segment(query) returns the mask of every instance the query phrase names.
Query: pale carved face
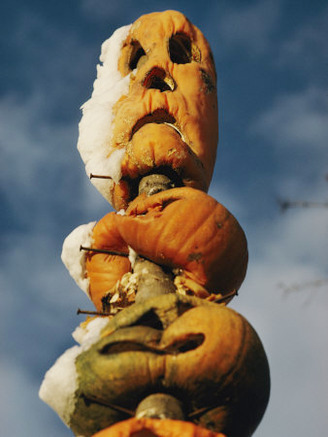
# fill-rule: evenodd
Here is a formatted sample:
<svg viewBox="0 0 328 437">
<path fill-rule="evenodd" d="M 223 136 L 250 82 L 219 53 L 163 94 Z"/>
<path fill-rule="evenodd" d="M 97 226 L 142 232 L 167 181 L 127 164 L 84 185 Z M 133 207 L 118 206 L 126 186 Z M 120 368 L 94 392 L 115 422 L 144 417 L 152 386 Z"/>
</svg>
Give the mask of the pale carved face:
<svg viewBox="0 0 328 437">
<path fill-rule="evenodd" d="M 128 204 L 136 195 L 138 183 L 143 175 L 155 173 L 163 173 L 169 176 L 177 186 L 188 186 L 206 191 L 209 186 L 215 162 L 218 137 L 218 116 L 215 67 L 209 45 L 200 30 L 190 23 L 183 14 L 175 11 L 167 11 L 142 16 L 132 24 L 123 42 L 118 61 L 118 68 L 121 78 L 121 82 L 125 80 L 125 90 L 111 108 L 111 118 L 109 122 L 111 133 L 110 139 L 103 141 L 103 163 L 119 156 L 120 179 L 98 188 L 116 209 L 126 208 Z M 92 140 L 86 154 L 81 156 L 85 162 L 93 157 Z M 90 164 L 87 171 L 95 172 Z M 104 100 L 98 91 L 98 98 Z"/>
</svg>

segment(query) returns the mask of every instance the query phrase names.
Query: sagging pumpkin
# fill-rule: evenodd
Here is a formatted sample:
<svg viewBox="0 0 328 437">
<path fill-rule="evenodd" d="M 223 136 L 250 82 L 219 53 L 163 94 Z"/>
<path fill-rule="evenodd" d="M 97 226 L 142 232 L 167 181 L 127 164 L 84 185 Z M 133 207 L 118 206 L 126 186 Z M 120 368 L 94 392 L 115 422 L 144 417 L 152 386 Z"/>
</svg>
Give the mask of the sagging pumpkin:
<svg viewBox="0 0 328 437">
<path fill-rule="evenodd" d="M 254 431 L 263 416 L 268 400 L 270 388 L 269 368 L 264 350 L 258 335 L 244 317 L 227 307 L 192 297 L 171 294 L 148 300 L 141 304 L 135 304 L 122 310 L 103 327 L 99 340 L 75 358 L 78 384 L 74 397 L 74 405 L 68 424 L 75 434 L 88 437 L 100 430 L 133 416 L 140 402 L 152 393 L 167 393 L 178 399 L 182 405 L 186 421 L 231 437 L 249 437 Z"/>
<path fill-rule="evenodd" d="M 145 174 L 163 172 L 169 174 L 177 186 L 188 186 L 207 191 L 210 183 L 215 162 L 218 137 L 218 115 L 215 65 L 209 45 L 202 33 L 182 13 L 175 11 L 166 11 L 142 16 L 131 25 L 118 30 L 111 39 L 103 44 L 101 58 L 104 64 L 98 67 L 98 76 L 91 99 L 83 105 L 83 116 L 80 122 L 78 148 L 85 164 L 88 175 L 102 176 L 109 179 L 93 178 L 92 182 L 117 210 L 126 209 L 130 201 L 135 197 L 139 180 Z"/>
<path fill-rule="evenodd" d="M 177 276 L 192 280 L 208 292 L 225 296 L 239 288 L 246 274 L 248 256 L 246 239 L 243 231 L 237 220 L 226 208 L 211 197 L 199 190 L 183 187 L 164 191 L 149 197 L 143 195 L 139 196 L 132 202 L 124 215 L 109 213 L 94 226 L 92 250 L 106 249 L 121 252 L 122 256 L 90 251 L 86 256 L 86 275 L 89 279 L 89 289 L 90 297 L 97 309 L 102 310 L 102 299 L 111 292 L 118 280 L 132 268 L 127 256 L 130 247 L 141 256 L 169 269 Z"/>
</svg>

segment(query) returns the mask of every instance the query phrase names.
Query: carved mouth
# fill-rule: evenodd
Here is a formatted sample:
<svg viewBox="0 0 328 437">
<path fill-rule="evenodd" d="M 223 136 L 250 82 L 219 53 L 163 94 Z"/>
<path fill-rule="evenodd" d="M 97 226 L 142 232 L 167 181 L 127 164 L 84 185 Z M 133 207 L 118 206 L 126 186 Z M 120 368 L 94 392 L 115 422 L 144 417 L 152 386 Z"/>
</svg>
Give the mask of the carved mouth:
<svg viewBox="0 0 328 437">
<path fill-rule="evenodd" d="M 110 355 L 125 352 L 148 352 L 160 355 L 176 355 L 186 353 L 196 349 L 204 343 L 205 339 L 205 335 L 202 333 L 191 333 L 185 334 L 182 338 L 178 338 L 170 344 L 164 347 L 159 344 L 152 343 L 148 344 L 137 340 L 123 340 L 114 342 L 110 342 L 101 347 L 99 351 L 100 355 Z"/>
<path fill-rule="evenodd" d="M 136 178 L 131 179 L 128 175 L 122 178 L 127 182 L 130 188 L 130 201 L 137 197 L 139 184 L 143 177 L 155 174 L 167 176 L 172 182 L 172 187 L 180 187 L 184 186 L 181 175 L 175 170 L 170 167 L 170 165 L 163 165 L 152 168 L 149 172 L 141 174 Z M 166 125 L 175 130 L 185 143 L 185 139 L 182 133 L 177 126 L 175 117 L 164 108 L 159 108 L 139 119 L 132 128 L 130 136 L 130 141 L 131 141 L 135 133 L 139 131 L 144 125 L 153 123 Z"/>
<path fill-rule="evenodd" d="M 183 135 L 176 125 L 176 121 L 175 117 L 170 114 L 167 110 L 162 108 L 156 110 L 153 112 L 144 116 L 137 121 L 133 127 L 131 131 L 130 140 L 131 140 L 134 134 L 145 125 L 150 123 L 165 124 L 171 127 L 176 130 L 184 141 Z"/>
</svg>

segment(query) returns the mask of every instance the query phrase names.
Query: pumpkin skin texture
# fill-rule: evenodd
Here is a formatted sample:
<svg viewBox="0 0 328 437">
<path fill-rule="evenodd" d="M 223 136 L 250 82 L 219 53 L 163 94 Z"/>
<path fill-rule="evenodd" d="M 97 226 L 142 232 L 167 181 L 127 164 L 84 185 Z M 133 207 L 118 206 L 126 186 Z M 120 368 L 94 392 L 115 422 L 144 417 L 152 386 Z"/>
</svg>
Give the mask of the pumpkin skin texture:
<svg viewBox="0 0 328 437">
<path fill-rule="evenodd" d="M 155 115 L 152 137 L 155 141 L 161 138 L 159 135 L 165 134 L 163 130 L 156 131 L 157 123 L 169 122 L 176 126 L 183 136 L 185 141 L 203 164 L 205 171 L 205 187 L 208 187 L 215 161 L 218 136 L 216 80 L 215 68 L 210 48 L 202 32 L 178 11 L 166 11 L 161 13 L 153 13 L 140 17 L 132 26 L 128 36 L 123 45 L 119 68 L 123 76 L 131 72 L 131 64 L 134 60 L 136 47 L 144 49 L 144 55 L 140 58 L 130 82 L 129 95 L 117 103 L 115 109 L 114 146 L 119 146 L 131 140 L 131 126 L 133 134 L 138 128 L 142 129 L 144 122 L 150 123 Z M 168 140 L 173 127 L 167 126 Z M 177 139 L 172 142 L 177 144 L 178 152 L 181 141 Z M 142 139 L 136 141 L 137 145 Z"/>
<path fill-rule="evenodd" d="M 238 222 L 226 208 L 211 197 L 199 190 L 183 187 L 164 191 L 148 197 L 141 195 L 132 202 L 126 212 L 126 216 L 117 216 L 117 226 L 122 237 L 138 254 L 147 258 L 158 264 L 167 266 L 171 268 L 181 268 L 186 276 L 191 278 L 204 287 L 210 292 L 224 295 L 239 288 L 246 274 L 248 258 L 247 243 L 245 235 Z"/>
<path fill-rule="evenodd" d="M 166 11 L 142 16 L 133 23 L 123 44 L 118 62 L 118 69 L 123 79 L 128 79 L 128 90 L 117 100 L 112 109 L 113 120 L 101 153 L 104 160 L 110 160 L 114 152 L 123 151 L 123 159 L 117 164 L 121 166 L 121 176 L 119 180 L 107 181 L 91 180 L 116 210 L 125 209 L 135 194 L 135 188 L 140 177 L 145 174 L 168 170 L 175 173 L 181 184 L 207 191 L 212 175 L 215 162 L 218 137 L 218 112 L 215 65 L 209 45 L 201 31 L 188 20 L 182 13 L 175 11 Z M 93 149 L 89 144 L 87 153 L 80 151 L 85 162 L 89 159 Z M 89 167 L 89 174 L 98 172 Z"/>
<path fill-rule="evenodd" d="M 117 282 L 123 275 L 131 270 L 131 265 L 128 257 L 101 253 L 88 252 L 86 259 L 86 270 L 89 281 L 89 290 L 90 298 L 98 311 L 102 311 L 102 299 L 106 294 Z M 128 254 L 129 250 L 127 245 L 117 230 L 115 213 L 109 213 L 98 222 L 94 227 L 92 237 L 94 242 L 91 248 L 110 250 Z"/>
<path fill-rule="evenodd" d="M 167 419 L 160 419 L 144 418 L 140 419 L 132 418 L 118 423 L 95 434 L 93 437 L 226 437 L 225 435 L 216 433 L 189 422 Z"/>
<path fill-rule="evenodd" d="M 167 190 L 150 196 L 140 195 L 132 202 L 124 215 L 109 213 L 96 224 L 93 231 L 93 248 L 112 250 L 128 254 L 128 245 L 142 256 L 157 264 L 178 270 L 180 278 L 190 279 L 211 293 L 219 294 L 224 297 L 239 289 L 246 273 L 248 257 L 246 237 L 238 222 L 225 207 L 202 191 L 185 187 Z M 86 261 L 86 274 L 90 281 L 90 297 L 98 310 L 102 310 L 102 299 L 124 274 L 131 271 L 131 266 L 127 257 L 89 252 Z"/>
<path fill-rule="evenodd" d="M 143 399 L 153 393 L 165 392 L 172 395 L 182 402 L 186 416 L 186 420 L 230 437 L 250 437 L 263 416 L 268 401 L 270 386 L 269 368 L 263 346 L 255 331 L 243 317 L 231 309 L 193 297 L 179 296 L 171 294 L 150 299 L 142 304 L 136 304 L 121 311 L 103 328 L 100 340 L 76 358 L 75 364 L 79 378 L 79 387 L 75 394 L 76 400 L 75 408 L 70 421 L 70 427 L 77 435 L 82 434 L 88 437 L 98 431 L 126 419 L 126 414 L 117 410 L 115 405 L 134 411 Z"/>
</svg>

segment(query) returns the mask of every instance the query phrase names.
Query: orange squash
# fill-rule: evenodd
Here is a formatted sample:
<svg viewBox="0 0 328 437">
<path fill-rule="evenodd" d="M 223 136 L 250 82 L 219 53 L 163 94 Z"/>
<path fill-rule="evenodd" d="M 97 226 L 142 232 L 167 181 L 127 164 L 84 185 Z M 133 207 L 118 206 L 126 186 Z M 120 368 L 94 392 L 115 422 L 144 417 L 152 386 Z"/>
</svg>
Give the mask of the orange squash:
<svg viewBox="0 0 328 437">
<path fill-rule="evenodd" d="M 215 64 L 209 45 L 201 31 L 181 13 L 176 11 L 166 11 L 142 16 L 133 23 L 122 43 L 121 51 L 114 42 L 109 40 L 104 43 L 101 58 L 103 65 L 99 67 L 92 97 L 83 107 L 83 117 L 81 121 L 78 148 L 85 163 L 88 174 L 102 172 L 104 176 L 110 176 L 114 179 L 101 180 L 93 177 L 92 182 L 117 210 L 127 207 L 129 202 L 135 197 L 138 181 L 143 174 L 163 172 L 171 174 L 179 186 L 184 185 L 207 191 L 210 183 L 215 162 L 218 137 L 218 113 Z M 112 71 L 112 62 L 117 62 L 117 71 Z M 126 29 L 117 30 L 124 36 Z M 122 89 L 122 94 L 118 97 L 117 89 Z"/>
<path fill-rule="evenodd" d="M 102 311 L 103 307 L 102 303 L 102 299 L 124 274 L 131 270 L 130 260 L 125 256 L 115 255 L 104 253 L 100 253 L 89 251 L 86 257 L 86 272 L 89 279 L 89 293 L 90 297 L 98 311 Z M 116 224 L 116 213 L 109 213 L 98 222 L 94 228 L 92 236 L 94 242 L 91 247 L 100 250 L 106 250 L 120 253 L 128 255 L 129 251 L 128 247 L 118 231 Z"/>
<path fill-rule="evenodd" d="M 228 210 L 214 199 L 201 191 L 185 187 L 163 191 L 148 197 L 142 194 L 131 203 L 125 215 L 109 213 L 95 225 L 93 233 L 93 248 L 115 250 L 128 254 L 128 245 L 142 256 L 160 265 L 168 267 L 181 277 L 189 278 L 211 293 L 220 294 L 226 296 L 239 288 L 246 274 L 248 256 L 246 239 L 243 231 L 237 221 Z M 91 299 L 99 310 L 102 308 L 102 299 L 124 274 L 132 270 L 129 260 L 123 256 L 90 253 L 87 258 L 86 269 L 90 282 L 90 293 Z"/>
<path fill-rule="evenodd" d="M 248 255 L 246 238 L 242 229 L 237 221 L 229 211 L 214 199 L 201 191 L 184 187 L 164 191 L 148 197 L 141 195 L 132 202 L 126 212 L 126 216 L 116 216 L 118 229 L 124 241 L 139 254 L 153 261 L 158 264 L 167 266 L 173 269 L 182 269 L 184 275 L 194 280 L 212 293 L 227 294 L 239 288 L 246 274 Z"/>
<path fill-rule="evenodd" d="M 170 294 L 147 300 L 141 304 L 135 304 L 122 310 L 103 327 L 100 340 L 74 359 L 79 382 L 74 398 L 75 406 L 68 424 L 76 435 L 88 436 L 136 414 L 137 408 L 144 399 L 154 393 L 166 393 L 180 401 L 187 421 L 231 437 L 249 437 L 254 431 L 263 416 L 268 400 L 270 388 L 270 379 L 267 359 L 259 337 L 245 318 L 231 309 L 193 297 Z"/>
<path fill-rule="evenodd" d="M 112 144 L 113 148 L 127 147 L 122 163 L 122 172 L 123 180 L 135 181 L 141 175 L 167 168 L 174 171 L 182 184 L 207 191 L 211 178 L 215 161 L 218 136 L 218 118 L 215 65 L 209 45 L 200 30 L 195 26 L 180 12 L 167 11 L 159 13 L 152 13 L 141 17 L 133 24 L 123 45 L 119 66 L 120 72 L 124 76 L 132 72 L 129 93 L 118 101 L 114 108 L 115 120 Z M 114 208 L 125 207 L 127 199 L 116 197 L 114 188 Z"/>
<path fill-rule="evenodd" d="M 221 433 L 216 433 L 189 422 L 167 419 L 158 419 L 144 418 L 140 419 L 132 418 L 118 423 L 95 434 L 93 437 L 227 437 Z"/>
</svg>

